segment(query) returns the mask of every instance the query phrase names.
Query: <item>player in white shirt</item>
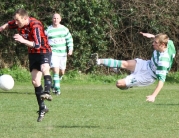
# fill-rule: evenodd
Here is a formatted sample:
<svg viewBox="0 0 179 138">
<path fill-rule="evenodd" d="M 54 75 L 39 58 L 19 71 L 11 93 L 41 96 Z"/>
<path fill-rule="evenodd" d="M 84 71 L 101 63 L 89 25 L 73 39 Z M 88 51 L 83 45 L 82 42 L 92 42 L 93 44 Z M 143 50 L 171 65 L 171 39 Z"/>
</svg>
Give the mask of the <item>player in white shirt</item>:
<svg viewBox="0 0 179 138">
<path fill-rule="evenodd" d="M 48 38 L 48 42 L 50 45 L 52 49 L 51 67 L 53 72 L 53 86 L 52 86 L 55 93 L 55 94 L 59 95 L 60 93 L 60 82 L 62 78 L 65 73 L 67 59 L 67 55 L 72 55 L 73 51 L 73 39 L 71 33 L 70 33 L 68 28 L 61 24 L 60 25 L 61 19 L 61 18 L 60 14 L 56 13 L 54 13 L 52 21 L 53 21 L 53 25 L 50 25 L 45 32 Z"/>
<path fill-rule="evenodd" d="M 135 58 L 137 59 L 129 60 L 125 60 L 105 59 L 98 59 L 98 53 L 92 54 L 92 58 L 89 63 L 92 65 L 102 65 L 113 68 L 122 68 L 131 71 L 131 74 L 126 77 L 126 78 L 118 80 L 116 84 L 117 87 L 121 89 L 126 89 L 130 88 L 134 86 L 146 86 L 152 84 L 158 79 L 158 83 L 155 89 L 152 94 L 146 97 L 146 101 L 153 102 L 155 101 L 155 98 L 163 87 L 168 71 L 170 70 L 176 53 L 175 47 L 172 40 L 169 40 L 169 37 L 165 34 L 159 33 L 161 34 L 155 35 L 147 33 L 143 33 L 141 32 L 142 35 L 147 37 L 150 38 L 154 38 L 153 43 L 153 45 L 154 51 L 150 60 L 146 60 Z"/>
</svg>

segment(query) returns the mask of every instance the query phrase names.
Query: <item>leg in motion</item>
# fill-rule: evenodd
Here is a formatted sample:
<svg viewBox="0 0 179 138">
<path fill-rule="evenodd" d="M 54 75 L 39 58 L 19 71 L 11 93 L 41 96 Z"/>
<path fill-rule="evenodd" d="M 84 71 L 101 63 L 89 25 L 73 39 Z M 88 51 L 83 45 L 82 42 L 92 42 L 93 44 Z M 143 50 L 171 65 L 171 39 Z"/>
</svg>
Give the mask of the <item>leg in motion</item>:
<svg viewBox="0 0 179 138">
<path fill-rule="evenodd" d="M 44 77 L 44 92 L 41 96 L 42 99 L 45 100 L 51 101 L 52 100 L 52 96 L 50 95 L 50 91 L 51 87 L 52 79 L 50 75 L 50 67 L 48 63 L 45 63 L 41 65 L 41 70 Z"/>
<path fill-rule="evenodd" d="M 122 63 L 122 61 L 120 60 L 115 60 L 110 58 L 108 59 L 100 59 L 99 60 L 98 55 L 99 54 L 95 53 L 91 55 L 91 58 L 88 63 L 90 66 L 101 65 L 103 65 L 107 67 L 118 68 L 120 68 Z"/>
<path fill-rule="evenodd" d="M 39 114 L 37 121 L 37 122 L 41 122 L 44 118 L 46 113 L 50 111 L 49 110 L 46 106 L 44 108 L 36 112 Z"/>
<path fill-rule="evenodd" d="M 126 84 L 125 79 L 121 79 L 116 82 L 116 87 L 117 87 L 122 90 L 126 90 L 130 88 L 126 86 Z"/>
<path fill-rule="evenodd" d="M 51 81 L 51 76 L 49 75 L 45 75 L 44 78 L 44 92 L 41 96 L 42 99 L 47 99 L 45 100 L 51 101 L 52 100 L 52 96 L 50 95 Z"/>
<path fill-rule="evenodd" d="M 43 93 L 43 88 L 41 84 L 41 80 L 42 74 L 41 72 L 35 69 L 34 68 L 31 72 L 32 79 L 32 83 L 34 87 L 35 91 L 35 93 L 39 109 L 38 114 L 39 112 L 39 115 L 37 121 L 38 122 L 42 121 L 46 112 L 48 111 L 48 109 L 45 104 L 43 98 L 42 100 L 41 96 Z M 45 114 L 44 112 L 45 110 Z"/>
<path fill-rule="evenodd" d="M 39 111 L 37 111 L 39 115 L 37 119 L 37 122 L 41 122 L 43 119 L 45 115 L 45 113 L 49 112 L 48 111 L 48 108 L 46 106 L 44 102 L 44 100 L 42 100 L 40 96 L 43 92 L 43 89 L 41 85 L 39 87 L 35 87 L 35 92 L 37 100 L 39 107 Z"/>
<path fill-rule="evenodd" d="M 98 59 L 98 63 L 99 65 L 103 65 L 107 67 L 116 68 L 121 68 L 122 61 L 121 60 L 109 59 L 111 58 L 107 59 Z"/>
<path fill-rule="evenodd" d="M 128 70 L 132 72 L 135 70 L 136 62 L 136 60 L 135 59 L 131 60 L 119 60 L 108 58 L 102 59 L 101 57 L 99 60 L 98 55 L 99 54 L 95 53 L 90 57 L 92 57 L 90 61 L 89 62 L 90 65 L 92 66 L 97 65 L 101 65 L 112 68 L 117 69 L 121 68 L 124 69 Z"/>
<path fill-rule="evenodd" d="M 59 63 L 58 65 L 56 64 L 61 62 L 56 62 L 60 59 L 57 60 L 52 62 L 55 63 L 53 65 L 55 66 L 52 67 L 53 75 L 53 80 L 54 90 L 54 94 L 58 95 L 56 96 L 60 95 L 60 91 L 61 93 L 60 88 L 60 83 L 59 72 L 60 68 L 59 70 Z"/>
<path fill-rule="evenodd" d="M 53 84 L 54 88 L 53 86 L 54 91 L 53 91 L 56 95 L 60 95 L 60 81 L 59 74 L 53 74 Z"/>
</svg>

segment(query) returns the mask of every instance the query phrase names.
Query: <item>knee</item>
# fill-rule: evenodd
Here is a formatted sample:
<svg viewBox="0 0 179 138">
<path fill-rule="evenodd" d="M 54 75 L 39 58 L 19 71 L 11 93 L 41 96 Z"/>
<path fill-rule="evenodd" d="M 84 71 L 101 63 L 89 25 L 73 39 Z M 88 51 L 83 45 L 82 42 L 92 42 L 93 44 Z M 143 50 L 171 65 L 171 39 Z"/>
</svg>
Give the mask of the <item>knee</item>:
<svg viewBox="0 0 179 138">
<path fill-rule="evenodd" d="M 42 73 L 44 73 L 48 71 L 49 69 L 45 67 L 42 67 L 41 69 Z"/>
<path fill-rule="evenodd" d="M 120 88 L 122 83 L 121 84 L 121 80 L 117 80 L 116 85 L 116 87 Z"/>
<path fill-rule="evenodd" d="M 32 85 L 36 86 L 36 84 L 37 84 L 35 80 L 32 80 Z"/>
<path fill-rule="evenodd" d="M 40 82 L 36 80 L 32 80 L 32 84 L 35 88 L 36 87 L 40 86 L 41 83 Z"/>
<path fill-rule="evenodd" d="M 124 79 L 120 79 L 122 80 L 118 80 L 116 83 L 116 87 L 120 89 L 125 89 L 126 88 L 126 84 Z"/>
<path fill-rule="evenodd" d="M 129 66 L 129 61 L 123 60 L 121 64 L 121 67 L 125 69 L 127 69 Z"/>
<path fill-rule="evenodd" d="M 119 89 L 121 82 L 120 84 L 120 80 L 117 80 L 116 84 L 116 88 L 117 86 Z"/>
</svg>

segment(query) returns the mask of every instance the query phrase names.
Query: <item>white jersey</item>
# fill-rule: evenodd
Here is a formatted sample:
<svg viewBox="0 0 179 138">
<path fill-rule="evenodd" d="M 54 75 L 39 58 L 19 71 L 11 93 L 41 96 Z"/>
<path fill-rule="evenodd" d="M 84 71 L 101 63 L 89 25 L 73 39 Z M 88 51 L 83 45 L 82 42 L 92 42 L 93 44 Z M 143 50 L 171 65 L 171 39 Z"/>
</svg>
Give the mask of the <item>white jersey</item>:
<svg viewBox="0 0 179 138">
<path fill-rule="evenodd" d="M 156 79 L 160 80 L 164 82 L 166 78 L 166 76 L 168 72 L 171 68 L 173 61 L 174 56 L 175 58 L 176 51 L 173 43 L 170 39 L 167 45 L 167 49 L 164 53 L 163 51 L 162 53 L 155 50 L 152 55 L 151 60 L 150 60 L 134 59 L 137 61 L 135 69 L 136 70 L 125 78 L 125 82 L 127 87 L 140 86 L 147 86 L 155 82 Z"/>
<path fill-rule="evenodd" d="M 73 50 L 73 39 L 71 33 L 70 33 L 68 28 L 63 25 L 61 25 L 57 28 L 55 28 L 51 25 L 52 26 L 49 26 L 45 32 L 48 38 L 48 42 L 50 45 L 52 49 L 52 55 L 61 56 L 67 56 L 67 52 L 69 52 L 66 50 Z"/>
<path fill-rule="evenodd" d="M 168 44 L 167 45 L 167 50 L 163 52 L 159 52 L 155 50 L 153 53 L 153 54 L 149 63 L 149 67 L 151 71 L 151 75 L 155 76 L 155 77 L 164 82 L 166 78 L 166 76 L 168 72 L 171 68 L 173 61 L 174 56 L 175 58 L 176 51 L 174 46 L 173 41 L 169 40 Z"/>
</svg>

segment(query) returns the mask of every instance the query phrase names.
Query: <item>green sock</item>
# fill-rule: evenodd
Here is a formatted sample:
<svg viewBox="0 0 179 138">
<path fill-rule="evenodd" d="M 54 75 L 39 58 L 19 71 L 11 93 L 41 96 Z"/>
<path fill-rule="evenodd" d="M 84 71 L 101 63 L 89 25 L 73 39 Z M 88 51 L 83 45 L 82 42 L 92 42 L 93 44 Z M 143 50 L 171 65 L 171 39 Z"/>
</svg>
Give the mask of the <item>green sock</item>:
<svg viewBox="0 0 179 138">
<path fill-rule="evenodd" d="M 54 85 L 53 85 L 56 90 L 59 91 L 60 89 L 60 83 L 59 74 L 54 74 L 53 77 L 53 81 Z"/>
<path fill-rule="evenodd" d="M 121 66 L 121 60 L 107 59 L 101 59 L 105 62 L 101 64 L 105 66 L 108 66 L 106 67 L 120 68 Z"/>
</svg>

